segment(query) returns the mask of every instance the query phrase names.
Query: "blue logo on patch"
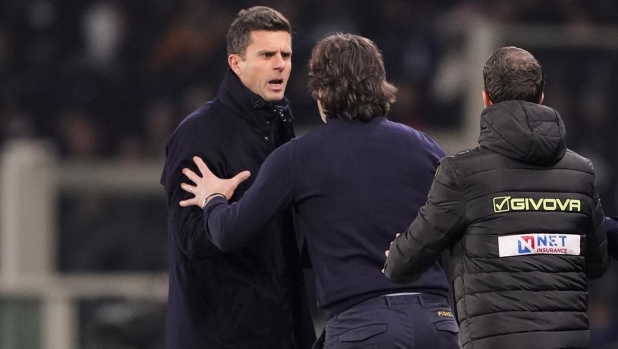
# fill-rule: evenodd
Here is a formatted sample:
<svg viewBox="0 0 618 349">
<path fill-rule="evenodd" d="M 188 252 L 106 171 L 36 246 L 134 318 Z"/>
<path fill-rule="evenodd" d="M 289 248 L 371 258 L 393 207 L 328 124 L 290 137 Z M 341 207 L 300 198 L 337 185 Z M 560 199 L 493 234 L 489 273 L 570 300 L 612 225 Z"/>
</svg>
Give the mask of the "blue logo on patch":
<svg viewBox="0 0 618 349">
<path fill-rule="evenodd" d="M 527 235 L 529 236 L 521 236 L 519 240 L 518 241 L 518 252 L 521 253 L 531 253 L 534 251 L 535 247 L 535 236 Z"/>
</svg>

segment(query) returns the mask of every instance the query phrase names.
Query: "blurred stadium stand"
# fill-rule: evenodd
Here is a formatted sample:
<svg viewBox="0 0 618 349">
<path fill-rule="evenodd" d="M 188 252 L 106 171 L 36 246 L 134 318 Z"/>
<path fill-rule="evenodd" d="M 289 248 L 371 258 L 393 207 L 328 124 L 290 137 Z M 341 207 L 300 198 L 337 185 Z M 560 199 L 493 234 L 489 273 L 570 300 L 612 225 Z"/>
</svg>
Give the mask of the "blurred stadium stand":
<svg viewBox="0 0 618 349">
<path fill-rule="evenodd" d="M 162 187 L 158 184 L 166 139 L 184 116 L 215 95 L 226 67 L 225 34 L 237 10 L 258 4 L 248 0 L 27 0 L 1 0 L 0 13 L 0 349 L 162 349 L 167 281 L 166 210 Z M 545 104 L 556 108 L 565 120 L 570 148 L 593 160 L 606 214 L 617 215 L 618 143 L 613 139 L 618 130 L 618 3 L 614 0 L 518 0 L 450 0 L 433 2 L 418 0 L 297 0 L 269 0 L 258 3 L 276 8 L 289 18 L 293 26 L 293 71 L 287 90 L 296 121 L 297 134 L 305 133 L 320 122 L 315 104 L 306 91 L 306 67 L 313 44 L 324 35 L 337 31 L 352 32 L 372 38 L 383 51 L 388 77 L 400 89 L 389 118 L 429 133 L 450 153 L 475 145 L 479 130 L 483 63 L 498 46 L 515 45 L 531 51 L 544 65 L 547 80 Z M 590 285 L 591 335 L 594 349 L 618 349 L 618 269 L 613 264 L 606 276 Z"/>
</svg>

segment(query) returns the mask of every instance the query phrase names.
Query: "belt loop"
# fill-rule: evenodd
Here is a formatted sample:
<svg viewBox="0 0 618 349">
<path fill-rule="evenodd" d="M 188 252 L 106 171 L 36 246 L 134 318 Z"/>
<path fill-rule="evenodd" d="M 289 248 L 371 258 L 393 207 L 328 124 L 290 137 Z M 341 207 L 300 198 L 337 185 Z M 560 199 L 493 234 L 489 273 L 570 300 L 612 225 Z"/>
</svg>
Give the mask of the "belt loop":
<svg viewBox="0 0 618 349">
<path fill-rule="evenodd" d="M 422 308 L 425 308 L 426 299 L 424 294 L 419 294 L 418 296 L 419 302 Z"/>
</svg>

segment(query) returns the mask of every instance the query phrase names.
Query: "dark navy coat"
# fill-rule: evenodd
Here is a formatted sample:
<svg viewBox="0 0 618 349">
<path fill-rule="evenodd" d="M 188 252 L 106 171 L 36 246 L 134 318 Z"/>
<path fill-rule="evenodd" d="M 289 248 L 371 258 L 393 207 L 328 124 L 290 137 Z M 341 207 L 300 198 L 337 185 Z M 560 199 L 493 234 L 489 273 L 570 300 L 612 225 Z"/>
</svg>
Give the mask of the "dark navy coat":
<svg viewBox="0 0 618 349">
<path fill-rule="evenodd" d="M 260 234 L 246 244 L 244 248 L 234 253 L 223 253 L 209 241 L 205 233 L 202 210 L 195 206 L 183 208 L 178 203 L 193 196 L 180 188 L 181 182 L 190 182 L 181 172 L 184 167 L 199 173 L 192 160 L 193 155 L 201 157 L 217 177 L 229 178 L 244 170 L 251 170 L 252 176 L 238 187 L 231 201 L 237 201 L 250 186 L 257 176 L 261 164 L 274 149 L 293 138 L 292 117 L 287 99 L 277 104 L 268 103 L 245 87 L 233 72 L 228 71 L 216 99 L 203 105 L 181 122 L 168 141 L 166 148 L 166 161 L 161 180 L 166 192 L 168 207 L 168 233 L 170 260 L 170 273 L 167 324 L 167 349 L 215 348 L 309 348 L 315 339 L 305 293 L 301 267 L 290 210 L 283 212 L 263 226 Z"/>
</svg>

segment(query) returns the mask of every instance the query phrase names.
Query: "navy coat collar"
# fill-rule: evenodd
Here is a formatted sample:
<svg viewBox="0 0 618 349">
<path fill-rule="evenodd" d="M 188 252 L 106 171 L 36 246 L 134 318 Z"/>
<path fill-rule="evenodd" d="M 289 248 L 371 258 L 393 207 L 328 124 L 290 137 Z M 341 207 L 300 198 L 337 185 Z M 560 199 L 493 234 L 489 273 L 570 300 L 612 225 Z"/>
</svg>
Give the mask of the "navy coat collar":
<svg viewBox="0 0 618 349">
<path fill-rule="evenodd" d="M 249 123 L 261 127 L 269 127 L 267 121 L 272 122 L 276 117 L 280 117 L 284 122 L 293 120 L 288 100 L 284 96 L 283 100 L 275 103 L 265 101 L 263 98 L 249 90 L 240 80 L 232 70 L 228 69 L 220 87 L 217 98 L 237 116 L 244 119 Z"/>
</svg>

